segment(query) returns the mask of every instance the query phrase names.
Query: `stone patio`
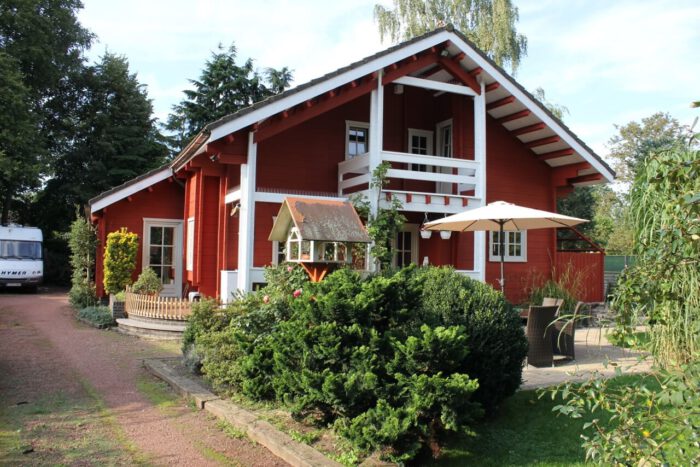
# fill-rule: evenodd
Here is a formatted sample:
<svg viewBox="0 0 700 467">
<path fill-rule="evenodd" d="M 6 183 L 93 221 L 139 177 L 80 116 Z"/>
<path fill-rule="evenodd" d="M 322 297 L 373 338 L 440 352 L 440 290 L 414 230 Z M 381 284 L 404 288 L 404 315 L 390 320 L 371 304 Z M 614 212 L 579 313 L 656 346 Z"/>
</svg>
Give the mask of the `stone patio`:
<svg viewBox="0 0 700 467">
<path fill-rule="evenodd" d="M 568 381 L 582 381 L 588 379 L 593 373 L 597 372 L 606 377 L 611 377 L 615 375 L 615 367 L 619 366 L 624 373 L 650 372 L 652 362 L 651 358 L 642 359 L 646 353 L 614 346 L 607 341 L 606 336 L 613 328 L 589 327 L 591 328 L 577 328 L 575 336 L 576 361 L 555 361 L 555 365 L 550 368 L 538 368 L 528 365 L 523 369 L 523 383 L 520 389 L 525 390 L 533 389 L 555 385 Z M 605 366 L 606 361 L 610 363 Z"/>
</svg>

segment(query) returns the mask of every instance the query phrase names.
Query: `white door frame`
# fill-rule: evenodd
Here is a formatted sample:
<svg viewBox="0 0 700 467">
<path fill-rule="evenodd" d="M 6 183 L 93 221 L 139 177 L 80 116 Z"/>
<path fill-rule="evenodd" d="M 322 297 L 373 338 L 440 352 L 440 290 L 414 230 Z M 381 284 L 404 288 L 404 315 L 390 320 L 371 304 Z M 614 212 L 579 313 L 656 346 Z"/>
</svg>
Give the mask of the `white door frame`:
<svg viewBox="0 0 700 467">
<path fill-rule="evenodd" d="M 182 293 L 183 257 L 183 221 L 178 219 L 144 218 L 143 223 L 142 265 L 142 271 L 150 266 L 150 227 L 174 227 L 173 252 L 173 260 L 175 272 L 173 284 L 164 286 L 160 295 L 166 297 L 172 297 L 181 298 Z"/>
<path fill-rule="evenodd" d="M 412 223 L 404 223 L 402 227 L 400 232 L 411 232 L 411 262 L 414 264 L 418 264 L 419 252 L 418 250 L 419 246 L 419 225 Z M 392 258 L 392 264 L 395 268 L 397 265 L 397 258 L 395 253 Z M 392 241 L 394 248 L 396 247 L 396 243 L 397 239 L 395 237 Z"/>
<path fill-rule="evenodd" d="M 454 157 L 453 153 L 454 149 L 454 133 L 452 119 L 447 119 L 436 124 L 436 148 L 435 153 L 437 156 L 450 158 Z M 442 130 L 447 127 L 451 127 L 450 140 L 450 148 L 449 155 L 443 154 L 444 144 Z M 438 182 L 436 187 L 438 193 L 452 194 L 452 183 Z M 441 173 L 452 174 L 452 169 L 443 166 Z"/>
</svg>

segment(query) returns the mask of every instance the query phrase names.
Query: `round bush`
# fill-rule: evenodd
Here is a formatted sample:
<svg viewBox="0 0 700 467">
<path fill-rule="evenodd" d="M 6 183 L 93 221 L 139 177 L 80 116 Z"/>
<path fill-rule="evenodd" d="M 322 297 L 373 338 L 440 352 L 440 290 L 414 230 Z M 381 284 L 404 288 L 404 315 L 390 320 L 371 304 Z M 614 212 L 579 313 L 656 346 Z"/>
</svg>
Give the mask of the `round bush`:
<svg viewBox="0 0 700 467">
<path fill-rule="evenodd" d="M 507 302 L 501 292 L 497 291 L 487 284 L 469 278 L 445 267 L 446 268 L 421 268 L 416 274 L 416 279 L 422 287 L 421 308 L 420 312 L 422 320 L 433 325 L 451 326 L 456 325 L 464 326 L 469 336 L 467 343 L 469 354 L 460 370 L 479 380 L 479 388 L 474 395 L 474 399 L 482 404 L 487 411 L 493 410 L 507 397 L 513 394 L 521 384 L 523 363 L 527 353 L 527 341 L 518 315 Z"/>
</svg>

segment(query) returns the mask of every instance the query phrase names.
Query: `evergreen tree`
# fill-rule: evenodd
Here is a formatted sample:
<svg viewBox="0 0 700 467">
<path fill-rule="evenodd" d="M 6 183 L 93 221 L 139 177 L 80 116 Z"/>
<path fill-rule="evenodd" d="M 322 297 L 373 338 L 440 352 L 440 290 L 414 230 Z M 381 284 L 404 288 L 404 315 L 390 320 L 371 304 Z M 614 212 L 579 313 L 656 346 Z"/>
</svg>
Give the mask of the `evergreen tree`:
<svg viewBox="0 0 700 467">
<path fill-rule="evenodd" d="M 152 106 L 143 85 L 138 82 L 136 75 L 129 72 L 127 59 L 107 52 L 96 65 L 85 68 L 80 83 L 83 97 L 72 117 L 74 128 L 74 138 L 69 148 L 54 164 L 54 176 L 48 183 L 38 202 L 52 211 L 43 213 L 54 220 L 53 229 L 64 230 L 67 226 L 75 205 L 84 206 L 90 198 L 160 165 L 164 162 L 167 151 L 152 115 Z M 53 203 L 41 203 L 50 198 Z"/>
<path fill-rule="evenodd" d="M 509 66 L 512 71 L 516 71 L 522 58 L 527 53 L 527 38 L 515 30 L 518 19 L 518 10 L 510 0 L 393 0 L 394 8 L 387 8 L 380 4 L 375 5 L 374 13 L 382 39 L 387 36 L 394 43 L 410 39 L 450 23 L 463 33 L 500 66 Z"/>
<path fill-rule="evenodd" d="M 195 89 L 184 90 L 185 97 L 181 102 L 173 107 L 173 112 L 169 115 L 165 128 L 171 134 L 169 141 L 173 155 L 177 154 L 205 125 L 225 116 L 236 112 L 268 97 L 281 92 L 289 86 L 292 79 L 292 72 L 286 67 L 279 70 L 268 68 L 263 75 L 255 69 L 253 59 L 248 59 L 241 65 L 236 64 L 237 48 L 232 44 L 227 50 L 220 44 L 217 52 L 213 52 L 198 80 L 189 80 Z"/>
</svg>

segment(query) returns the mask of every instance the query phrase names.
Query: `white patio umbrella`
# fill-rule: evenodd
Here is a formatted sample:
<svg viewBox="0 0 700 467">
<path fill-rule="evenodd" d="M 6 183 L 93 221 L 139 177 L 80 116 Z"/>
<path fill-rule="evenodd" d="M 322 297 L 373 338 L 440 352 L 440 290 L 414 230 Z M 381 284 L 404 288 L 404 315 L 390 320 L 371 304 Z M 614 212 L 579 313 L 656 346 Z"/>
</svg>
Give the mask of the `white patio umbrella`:
<svg viewBox="0 0 700 467">
<path fill-rule="evenodd" d="M 496 201 L 485 206 L 438 219 L 424 224 L 424 229 L 428 230 L 461 232 L 468 231 L 499 231 L 500 250 L 500 267 L 501 277 L 499 281 L 502 291 L 504 287 L 504 276 L 503 272 L 504 260 L 504 231 L 517 231 L 547 228 L 570 227 L 581 223 L 588 222 L 587 220 L 520 206 L 502 201 Z"/>
</svg>

